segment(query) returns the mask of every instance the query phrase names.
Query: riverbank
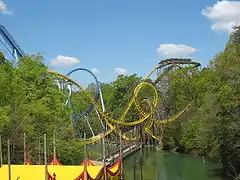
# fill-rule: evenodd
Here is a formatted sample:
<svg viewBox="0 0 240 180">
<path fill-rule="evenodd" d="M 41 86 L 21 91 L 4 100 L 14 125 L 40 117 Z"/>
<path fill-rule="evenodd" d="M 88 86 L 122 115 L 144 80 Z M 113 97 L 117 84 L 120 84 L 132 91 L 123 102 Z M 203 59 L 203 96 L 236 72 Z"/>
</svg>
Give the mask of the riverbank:
<svg viewBox="0 0 240 180">
<path fill-rule="evenodd" d="M 191 151 L 186 149 L 185 147 L 181 146 L 171 145 L 165 144 L 163 145 L 157 145 L 157 148 L 162 150 L 165 151 L 175 152 L 180 153 L 194 155 L 198 156 L 204 159 L 208 159 L 217 163 L 220 163 L 221 162 L 220 155 L 217 153 L 210 152 L 208 153 L 204 153 L 197 151 Z M 156 145 L 151 145 L 154 146 Z"/>
<path fill-rule="evenodd" d="M 125 159 L 123 163 L 124 171 L 126 174 L 126 179 L 129 180 L 174 180 L 208 180 L 222 180 L 221 171 L 222 167 L 220 163 L 216 163 L 208 160 L 203 161 L 202 158 L 196 155 L 167 151 L 163 151 L 154 147 L 149 147 L 143 147 L 142 151 L 139 151 Z"/>
</svg>

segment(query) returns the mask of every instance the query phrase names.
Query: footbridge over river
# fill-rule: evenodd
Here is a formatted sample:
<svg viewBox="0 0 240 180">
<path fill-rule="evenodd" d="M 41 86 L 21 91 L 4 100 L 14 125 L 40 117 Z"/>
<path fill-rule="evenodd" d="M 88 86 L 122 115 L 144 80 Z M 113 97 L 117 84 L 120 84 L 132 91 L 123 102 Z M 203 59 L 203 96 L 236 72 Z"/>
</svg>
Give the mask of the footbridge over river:
<svg viewBox="0 0 240 180">
<path fill-rule="evenodd" d="M 122 159 L 124 159 L 126 157 L 139 150 L 142 148 L 143 148 L 143 143 L 139 142 L 140 143 L 135 143 L 129 144 L 123 147 L 122 147 L 120 151 L 119 150 L 117 150 L 107 154 L 105 158 L 105 161 L 108 162 L 115 162 L 118 158 L 120 156 L 120 152 L 122 153 Z M 100 157 L 95 160 L 97 161 L 104 161 L 104 157 Z"/>
</svg>

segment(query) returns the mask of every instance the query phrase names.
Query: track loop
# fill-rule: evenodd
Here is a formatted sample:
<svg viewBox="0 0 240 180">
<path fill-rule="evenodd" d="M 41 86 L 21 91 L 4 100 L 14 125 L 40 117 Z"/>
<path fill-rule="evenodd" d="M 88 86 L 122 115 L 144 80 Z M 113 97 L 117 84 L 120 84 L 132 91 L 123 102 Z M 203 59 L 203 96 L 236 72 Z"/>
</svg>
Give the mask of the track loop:
<svg viewBox="0 0 240 180">
<path fill-rule="evenodd" d="M 191 68 L 196 67 L 200 65 L 200 63 L 192 61 L 188 59 L 172 59 L 168 60 L 160 61 L 159 65 L 154 68 L 133 90 L 132 95 L 126 108 L 121 116 L 117 119 L 112 118 L 107 112 L 103 112 L 99 104 L 97 103 L 96 98 L 92 97 L 87 91 L 84 91 L 85 96 L 88 98 L 91 103 L 97 110 L 102 120 L 105 120 L 109 128 L 109 130 L 105 133 L 105 137 L 111 133 L 114 132 L 120 135 L 123 139 L 128 140 L 136 140 L 138 137 L 130 138 L 124 135 L 120 134 L 119 130 L 117 130 L 116 126 L 134 126 L 139 125 L 145 123 L 145 132 L 155 139 L 160 141 L 162 140 L 162 136 L 159 137 L 153 134 L 151 131 L 153 124 L 165 124 L 170 123 L 174 121 L 182 115 L 187 109 L 191 103 L 188 104 L 183 110 L 179 112 L 170 119 L 162 120 L 158 120 L 154 119 L 154 114 L 158 105 L 159 101 L 159 95 L 156 87 L 154 83 L 153 83 L 148 80 L 153 73 L 157 70 L 169 65 L 174 65 L 174 67 L 179 67 L 184 64 L 192 65 Z M 139 114 L 139 118 L 135 121 L 131 122 L 125 122 L 127 115 L 134 106 Z M 51 74 L 53 74 L 63 78 L 69 82 L 75 85 L 80 88 L 82 88 L 80 84 L 70 78 L 69 77 L 59 73 L 51 71 L 47 71 Z M 103 133 L 100 134 L 81 142 L 83 144 L 89 144 L 101 140 L 103 137 Z M 141 93 L 145 96 L 143 98 Z M 144 122 L 147 121 L 147 123 Z"/>
</svg>

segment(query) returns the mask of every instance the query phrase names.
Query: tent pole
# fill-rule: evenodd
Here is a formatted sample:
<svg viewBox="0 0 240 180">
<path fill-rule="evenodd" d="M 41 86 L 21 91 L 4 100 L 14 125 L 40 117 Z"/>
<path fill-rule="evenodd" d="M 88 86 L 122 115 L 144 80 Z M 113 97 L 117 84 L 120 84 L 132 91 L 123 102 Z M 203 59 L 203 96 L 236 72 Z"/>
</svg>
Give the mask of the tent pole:
<svg viewBox="0 0 240 180">
<path fill-rule="evenodd" d="M 53 135 L 53 145 L 54 157 L 53 156 L 54 160 L 54 165 L 56 165 L 56 146 L 55 133 Z"/>
<path fill-rule="evenodd" d="M 47 147 L 46 136 L 46 132 L 44 135 L 44 152 L 45 166 L 45 180 L 48 180 L 48 174 L 47 161 Z"/>
<path fill-rule="evenodd" d="M 121 135 L 122 137 L 121 131 L 120 129 L 120 140 L 119 138 L 120 142 L 120 161 L 121 165 L 120 170 L 120 177 L 122 177 L 123 168 L 122 157 L 122 140 Z"/>
<path fill-rule="evenodd" d="M 8 148 L 7 147 L 8 153 L 8 176 L 9 178 L 7 179 L 11 180 L 11 165 L 10 152 L 10 143 L 8 138 L 7 142 Z"/>
<path fill-rule="evenodd" d="M 84 148 L 84 158 L 85 156 L 84 161 L 84 180 L 87 180 L 87 146 L 85 143 Z M 84 140 L 86 140 L 86 132 L 84 132 Z"/>
<path fill-rule="evenodd" d="M 0 166 L 4 165 L 3 164 L 3 160 L 2 149 L 2 139 L 0 134 Z"/>
<path fill-rule="evenodd" d="M 26 155 L 26 135 L 24 131 L 24 165 L 26 165 L 26 158 L 27 160 Z"/>
<path fill-rule="evenodd" d="M 106 163 L 106 148 L 105 144 L 106 146 L 105 139 L 106 129 L 104 129 L 103 138 L 103 155 L 104 169 L 104 180 L 107 180 Z"/>
<path fill-rule="evenodd" d="M 41 144 L 40 135 L 39 133 L 38 140 L 38 161 L 39 161 L 38 163 L 40 166 L 41 162 Z"/>
</svg>

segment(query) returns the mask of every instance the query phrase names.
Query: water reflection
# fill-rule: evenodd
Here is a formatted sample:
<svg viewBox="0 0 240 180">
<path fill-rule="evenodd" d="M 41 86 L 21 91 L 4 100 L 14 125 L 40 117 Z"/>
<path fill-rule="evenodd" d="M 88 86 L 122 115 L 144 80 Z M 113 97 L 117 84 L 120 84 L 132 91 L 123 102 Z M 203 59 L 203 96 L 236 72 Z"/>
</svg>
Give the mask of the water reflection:
<svg viewBox="0 0 240 180">
<path fill-rule="evenodd" d="M 124 160 L 124 171 L 128 180 L 223 180 L 218 176 L 212 172 L 221 168 L 221 166 L 212 162 L 206 161 L 204 162 L 202 158 L 197 156 L 192 155 L 175 153 L 169 152 L 164 152 L 156 150 L 157 149 L 153 147 L 149 147 L 142 150 L 138 152 Z"/>
</svg>

